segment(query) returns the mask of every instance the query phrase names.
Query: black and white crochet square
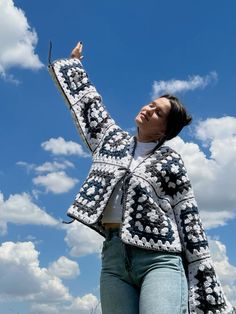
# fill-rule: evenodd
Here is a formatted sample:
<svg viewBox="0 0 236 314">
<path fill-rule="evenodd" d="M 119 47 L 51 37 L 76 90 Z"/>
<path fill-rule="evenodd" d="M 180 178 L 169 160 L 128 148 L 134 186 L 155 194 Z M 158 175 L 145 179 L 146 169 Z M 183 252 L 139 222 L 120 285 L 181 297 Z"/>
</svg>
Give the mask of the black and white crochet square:
<svg viewBox="0 0 236 314">
<path fill-rule="evenodd" d="M 64 82 L 68 87 L 70 93 L 73 97 L 79 93 L 79 91 L 87 87 L 91 86 L 91 82 L 88 79 L 88 77 L 86 73 L 83 69 L 81 65 L 77 62 L 70 61 L 70 64 L 66 64 L 63 66 L 61 66 L 59 71 L 63 77 L 64 81 Z"/>
<path fill-rule="evenodd" d="M 73 205 L 74 206 L 79 208 L 82 213 L 87 213 L 89 216 L 97 214 L 102 204 L 105 200 L 105 196 L 108 191 L 109 185 L 110 181 L 114 179 L 115 177 L 114 173 L 110 173 L 106 171 L 99 169 L 95 169 L 90 172 L 89 177 L 85 181 L 81 188 L 79 193 Z M 81 208 L 81 204 L 83 205 Z"/>
<path fill-rule="evenodd" d="M 180 215 L 182 228 L 183 228 L 184 237 L 184 241 L 186 244 L 186 248 L 193 254 L 196 249 L 199 253 L 202 247 L 204 249 L 208 248 L 208 242 L 199 216 L 198 209 L 195 205 L 191 204 L 191 206 L 185 203 L 186 209 L 182 210 Z"/>
<path fill-rule="evenodd" d="M 108 157 L 115 157 L 116 159 L 120 159 L 126 157 L 128 154 L 128 148 L 130 144 L 130 135 L 119 128 L 115 129 L 107 132 L 107 134 L 104 139 L 103 141 L 103 145 L 101 147 L 99 151 L 99 157 L 103 156 Z"/>
<path fill-rule="evenodd" d="M 198 308 L 203 311 L 204 314 L 213 314 L 224 313 L 223 310 L 227 308 L 224 295 L 223 295 L 221 286 L 218 281 L 213 267 L 209 267 L 206 265 L 201 264 L 200 268 L 195 276 L 198 281 L 197 285 L 197 289 L 195 292 L 195 298 L 199 303 Z"/>
<path fill-rule="evenodd" d="M 84 124 L 85 122 L 85 127 L 88 133 L 92 139 L 97 139 L 98 135 L 99 134 L 100 134 L 104 127 L 109 121 L 110 117 L 108 113 L 104 110 L 104 106 L 102 105 L 101 104 L 101 97 L 97 93 L 95 97 L 93 94 L 93 98 L 88 97 L 90 96 L 85 96 L 83 99 L 83 104 L 81 110 L 83 107 L 83 115 L 82 113 L 83 120 Z"/>
<path fill-rule="evenodd" d="M 146 173 L 148 173 L 158 184 L 159 195 L 162 196 L 168 195 L 174 197 L 177 193 L 180 194 L 187 191 L 191 186 L 190 182 L 186 175 L 186 170 L 181 159 L 178 154 L 167 148 L 163 147 L 155 157 L 151 164 L 146 165 Z"/>
<path fill-rule="evenodd" d="M 134 194 L 132 197 L 133 203 L 130 207 L 134 210 L 129 214 L 132 219 L 130 222 L 131 227 L 127 228 L 131 234 L 138 235 L 140 239 L 144 236 L 148 242 L 152 239 L 156 244 L 160 240 L 164 245 L 167 241 L 171 244 L 175 240 L 174 235 L 173 229 L 171 225 L 170 220 L 166 214 L 157 205 L 151 197 L 150 194 L 145 187 L 142 187 L 141 184 L 137 184 L 137 186 L 133 188 Z"/>
</svg>

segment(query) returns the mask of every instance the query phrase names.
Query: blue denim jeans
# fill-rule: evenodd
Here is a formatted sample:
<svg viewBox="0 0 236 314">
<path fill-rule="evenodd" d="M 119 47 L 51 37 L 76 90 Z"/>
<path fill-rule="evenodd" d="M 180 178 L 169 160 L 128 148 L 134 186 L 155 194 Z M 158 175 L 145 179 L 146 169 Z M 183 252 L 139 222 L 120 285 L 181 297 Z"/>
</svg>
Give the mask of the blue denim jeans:
<svg viewBox="0 0 236 314">
<path fill-rule="evenodd" d="M 102 255 L 102 267 L 100 279 L 100 287 L 102 314 L 188 314 L 188 291 L 186 278 L 181 255 L 169 253 L 152 251 L 124 244 L 120 239 L 117 230 L 109 231 L 107 237 L 103 244 Z"/>
</svg>

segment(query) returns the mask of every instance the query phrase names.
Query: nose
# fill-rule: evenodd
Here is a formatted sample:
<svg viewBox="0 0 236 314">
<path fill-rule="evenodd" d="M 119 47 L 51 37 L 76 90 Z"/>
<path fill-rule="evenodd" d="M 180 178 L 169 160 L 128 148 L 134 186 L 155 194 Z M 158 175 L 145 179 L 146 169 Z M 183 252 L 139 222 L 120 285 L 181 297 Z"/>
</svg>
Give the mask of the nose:
<svg viewBox="0 0 236 314">
<path fill-rule="evenodd" d="M 145 110 L 144 110 L 147 115 L 148 113 L 148 115 L 150 118 L 153 114 L 155 110 L 156 109 L 152 107 L 147 105 L 145 108 Z"/>
</svg>

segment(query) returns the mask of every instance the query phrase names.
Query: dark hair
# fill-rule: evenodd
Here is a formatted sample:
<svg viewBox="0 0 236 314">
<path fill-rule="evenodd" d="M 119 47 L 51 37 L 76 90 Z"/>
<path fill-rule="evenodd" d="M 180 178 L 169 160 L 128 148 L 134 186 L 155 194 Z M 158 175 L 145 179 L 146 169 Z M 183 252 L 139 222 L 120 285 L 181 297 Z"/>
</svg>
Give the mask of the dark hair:
<svg viewBox="0 0 236 314">
<path fill-rule="evenodd" d="M 185 107 L 184 106 L 176 96 L 170 94 L 166 94 L 159 97 L 168 99 L 171 105 L 171 108 L 167 118 L 167 125 L 165 134 L 161 137 L 159 141 L 158 146 L 159 147 L 167 140 L 169 140 L 173 138 L 178 135 L 183 128 L 183 127 L 188 125 L 191 123 L 192 119 L 191 115 L 188 114 Z"/>
</svg>

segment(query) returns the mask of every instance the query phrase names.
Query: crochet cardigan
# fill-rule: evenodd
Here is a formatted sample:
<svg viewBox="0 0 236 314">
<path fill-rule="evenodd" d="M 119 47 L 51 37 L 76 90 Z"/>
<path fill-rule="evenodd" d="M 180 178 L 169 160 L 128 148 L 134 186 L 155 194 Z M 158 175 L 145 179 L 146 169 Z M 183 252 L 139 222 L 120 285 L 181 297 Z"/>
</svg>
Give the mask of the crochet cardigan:
<svg viewBox="0 0 236 314">
<path fill-rule="evenodd" d="M 67 215 L 88 226 L 104 236 L 104 228 L 101 222 L 104 209 L 117 183 L 123 178 L 122 195 L 123 210 L 120 236 L 122 241 L 127 244 L 150 250 L 183 253 L 189 289 L 189 314 L 222 314 L 235 313 L 234 309 L 227 300 L 223 292 L 210 255 L 207 238 L 200 219 L 197 206 L 188 176 L 180 155 L 169 147 L 164 145 L 150 153 L 136 168 L 130 171 L 129 166 L 132 159 L 136 143 L 136 137 L 131 135 L 120 128 L 110 116 L 105 107 L 100 96 L 90 81 L 79 59 L 61 59 L 49 64 L 49 71 L 57 86 L 65 98 L 74 119 L 77 128 L 82 138 L 92 153 L 93 162 L 88 175 L 73 203 L 68 210 Z"/>
</svg>

